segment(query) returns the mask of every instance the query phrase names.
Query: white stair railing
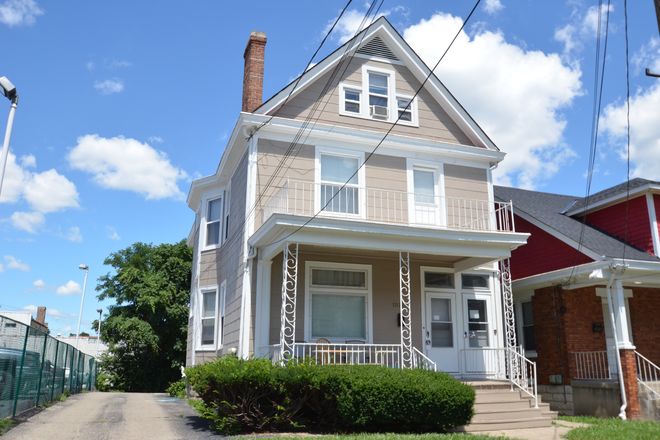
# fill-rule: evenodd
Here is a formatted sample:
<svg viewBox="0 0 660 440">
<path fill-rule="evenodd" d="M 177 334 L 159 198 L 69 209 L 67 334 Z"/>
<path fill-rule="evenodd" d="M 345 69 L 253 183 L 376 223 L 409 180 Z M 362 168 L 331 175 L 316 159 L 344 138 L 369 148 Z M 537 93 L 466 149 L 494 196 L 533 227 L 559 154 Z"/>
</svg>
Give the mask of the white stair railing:
<svg viewBox="0 0 660 440">
<path fill-rule="evenodd" d="M 534 398 L 535 402 L 535 408 L 538 408 L 538 399 L 537 378 L 536 363 L 529 360 L 516 350 L 507 348 L 509 371 L 509 379 L 513 389 L 514 385 L 527 394 Z"/>
<path fill-rule="evenodd" d="M 413 368 L 425 369 L 426 370 L 437 371 L 437 367 L 435 362 L 434 362 L 421 352 L 417 348 L 413 347 Z"/>
<path fill-rule="evenodd" d="M 646 389 L 652 393 L 654 398 L 660 397 L 660 368 L 648 359 L 636 351 L 635 350 L 638 382 L 642 384 Z"/>
</svg>

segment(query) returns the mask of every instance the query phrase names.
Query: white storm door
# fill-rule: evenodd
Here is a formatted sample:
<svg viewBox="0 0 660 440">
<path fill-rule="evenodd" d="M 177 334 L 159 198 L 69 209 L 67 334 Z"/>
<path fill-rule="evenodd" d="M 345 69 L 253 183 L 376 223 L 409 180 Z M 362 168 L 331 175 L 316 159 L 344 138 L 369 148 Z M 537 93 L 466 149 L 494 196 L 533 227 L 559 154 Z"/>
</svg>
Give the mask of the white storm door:
<svg viewBox="0 0 660 440">
<path fill-rule="evenodd" d="M 464 308 L 465 314 L 464 318 L 465 328 L 463 335 L 465 339 L 464 362 L 465 373 L 471 375 L 494 377 L 505 373 L 505 361 L 501 351 L 492 349 L 491 329 L 493 318 L 491 314 L 491 297 L 470 295 L 464 295 Z"/>
<path fill-rule="evenodd" d="M 426 292 L 426 301 L 425 351 L 427 356 L 436 363 L 438 371 L 454 373 L 458 373 L 459 369 L 458 354 L 458 346 L 456 316 L 456 296 L 453 294 L 443 294 Z"/>
</svg>

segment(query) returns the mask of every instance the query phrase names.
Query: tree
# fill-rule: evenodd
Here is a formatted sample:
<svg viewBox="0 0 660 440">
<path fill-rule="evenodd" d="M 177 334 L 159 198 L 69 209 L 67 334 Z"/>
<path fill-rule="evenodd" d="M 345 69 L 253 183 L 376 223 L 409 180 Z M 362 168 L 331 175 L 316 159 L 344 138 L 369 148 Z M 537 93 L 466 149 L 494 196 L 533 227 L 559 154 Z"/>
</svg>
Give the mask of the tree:
<svg viewBox="0 0 660 440">
<path fill-rule="evenodd" d="M 90 336 L 90 334 L 86 332 L 81 332 L 79 336 Z M 70 337 L 76 336 L 76 334 L 74 333 L 70 333 Z"/>
<path fill-rule="evenodd" d="M 138 242 L 127 248 L 111 254 L 103 263 L 114 267 L 115 275 L 108 274 L 98 278 L 97 293 L 98 300 L 114 299 L 116 304 L 108 307 L 108 312 L 101 324 L 101 339 L 109 344 L 108 352 L 102 357 L 101 366 L 110 377 L 114 388 L 125 391 L 148 392 L 163 392 L 170 382 L 180 380 L 180 367 L 185 364 L 192 258 L 192 251 L 183 240 L 175 244 L 162 244 L 158 246 Z"/>
</svg>

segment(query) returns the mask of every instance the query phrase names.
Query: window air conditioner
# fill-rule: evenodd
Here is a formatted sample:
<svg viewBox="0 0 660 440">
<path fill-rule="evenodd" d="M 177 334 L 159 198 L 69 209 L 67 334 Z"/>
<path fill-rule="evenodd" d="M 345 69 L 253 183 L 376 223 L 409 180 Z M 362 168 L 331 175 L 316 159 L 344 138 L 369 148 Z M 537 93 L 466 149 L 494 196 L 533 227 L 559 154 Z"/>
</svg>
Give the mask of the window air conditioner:
<svg viewBox="0 0 660 440">
<path fill-rule="evenodd" d="M 370 107 L 370 111 L 371 115 L 372 116 L 380 118 L 388 118 L 389 114 L 388 107 L 375 105 L 371 105 Z"/>
</svg>

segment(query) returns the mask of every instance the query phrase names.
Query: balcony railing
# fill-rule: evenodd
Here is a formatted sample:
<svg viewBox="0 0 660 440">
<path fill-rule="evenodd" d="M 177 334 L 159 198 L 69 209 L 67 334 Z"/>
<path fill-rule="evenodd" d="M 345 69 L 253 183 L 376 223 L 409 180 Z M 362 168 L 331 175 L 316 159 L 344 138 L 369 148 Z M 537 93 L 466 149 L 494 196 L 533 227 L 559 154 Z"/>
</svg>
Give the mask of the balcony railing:
<svg viewBox="0 0 660 440">
<path fill-rule="evenodd" d="M 512 214 L 512 203 L 439 196 L 351 186 L 343 187 L 339 185 L 288 180 L 263 207 L 262 222 L 266 221 L 274 213 L 283 213 L 310 216 L 318 214 L 325 217 L 334 217 L 410 225 L 421 225 L 452 229 L 490 231 L 515 232 Z"/>
</svg>

